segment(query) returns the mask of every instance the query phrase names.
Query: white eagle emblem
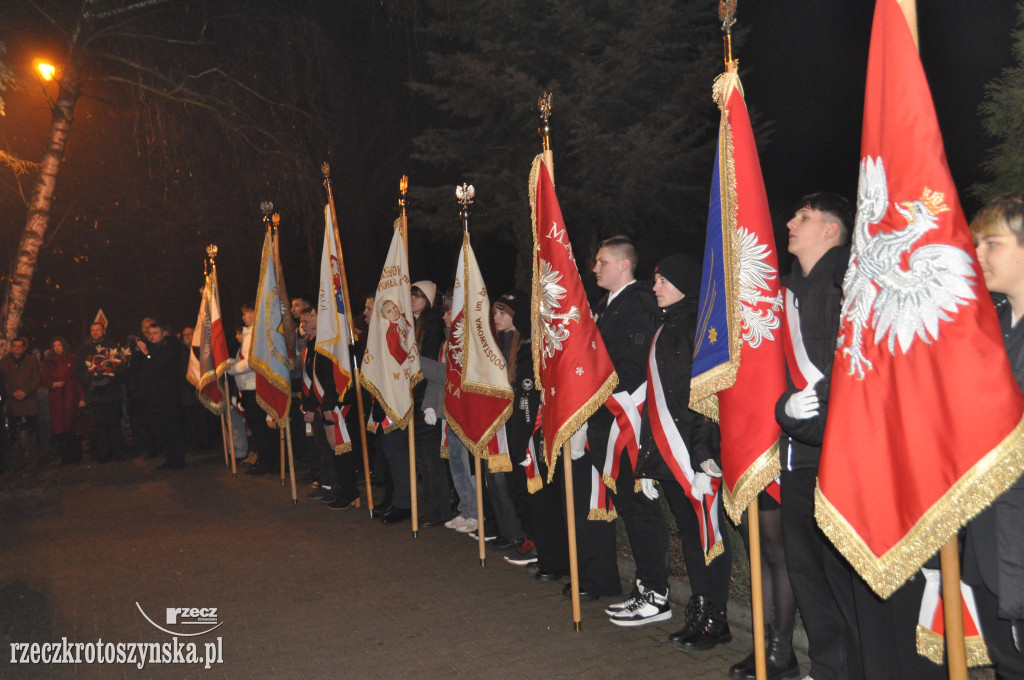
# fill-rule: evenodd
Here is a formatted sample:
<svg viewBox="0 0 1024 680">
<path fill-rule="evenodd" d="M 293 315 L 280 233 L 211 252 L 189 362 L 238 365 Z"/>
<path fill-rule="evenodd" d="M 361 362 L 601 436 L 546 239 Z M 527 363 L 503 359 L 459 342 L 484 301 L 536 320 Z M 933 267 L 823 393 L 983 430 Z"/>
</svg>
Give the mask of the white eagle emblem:
<svg viewBox="0 0 1024 680">
<path fill-rule="evenodd" d="M 768 282 L 777 278 L 777 271 L 765 260 L 772 252 L 767 246 L 759 242 L 756 235 L 742 227 L 738 229 L 739 291 L 741 318 L 742 340 L 752 348 L 757 348 L 765 338 L 770 341 L 774 339 L 772 331 L 780 326 L 780 319 L 775 313 L 783 307 L 783 299 L 781 291 L 774 297 L 769 297 L 759 294 L 763 290 L 768 289 Z M 763 303 L 768 303 L 767 307 L 759 308 Z"/>
<path fill-rule="evenodd" d="M 461 371 L 464 366 L 464 361 L 465 349 L 464 345 L 465 335 L 465 315 L 460 313 L 459 317 L 453 325 L 451 331 L 449 341 L 451 356 Z"/>
<path fill-rule="evenodd" d="M 567 313 L 561 314 L 554 312 L 562 307 L 559 303 L 566 297 L 566 289 L 558 284 L 563 275 L 558 271 L 553 270 L 550 263 L 541 258 L 540 282 L 541 286 L 540 316 L 543 333 L 543 346 L 545 355 L 550 358 L 554 356 L 556 351 L 561 350 L 562 344 L 570 335 L 569 331 L 565 326 L 570 321 L 579 322 L 581 316 L 579 310 L 576 306 L 572 306 Z"/>
<path fill-rule="evenodd" d="M 914 245 L 929 231 L 937 227 L 937 215 L 949 210 L 942 194 L 925 188 L 920 199 L 892 204 L 908 223 L 904 229 L 870 235 L 869 226 L 881 220 L 889 205 L 886 175 L 882 160 L 865 157 L 861 164 L 858 191 L 858 204 L 851 260 L 843 283 L 844 299 L 841 314 L 841 325 L 850 320 L 852 330 L 847 347 L 844 335 L 839 337 L 838 346 L 849 360 L 849 373 L 861 380 L 874 364 L 863 355 L 864 331 L 871 323 L 874 327 L 874 342 L 877 346 L 885 339 L 890 354 L 895 356 L 897 340 L 902 352 L 907 354 L 917 336 L 926 344 L 938 338 L 940 321 L 950 321 L 959 307 L 977 298 L 972 288 L 976 283 L 972 256 L 959 247 L 946 244 L 930 244 L 914 249 Z"/>
</svg>

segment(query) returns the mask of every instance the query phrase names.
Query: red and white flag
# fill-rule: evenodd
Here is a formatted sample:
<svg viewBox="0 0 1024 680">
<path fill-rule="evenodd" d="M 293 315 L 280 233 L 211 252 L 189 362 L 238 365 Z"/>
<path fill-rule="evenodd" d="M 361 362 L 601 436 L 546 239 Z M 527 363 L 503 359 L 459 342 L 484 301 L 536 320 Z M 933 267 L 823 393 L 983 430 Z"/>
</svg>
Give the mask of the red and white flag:
<svg viewBox="0 0 1024 680">
<path fill-rule="evenodd" d="M 944 609 L 942 594 L 941 573 L 939 569 L 922 568 L 922 572 L 926 580 L 920 608 L 916 635 L 917 649 L 919 654 L 927 658 L 937 665 L 946 663 L 945 644 Z M 963 629 L 967 666 L 972 667 L 992 665 L 981 629 L 973 588 L 960 581 Z"/>
<path fill-rule="evenodd" d="M 197 397 L 202 404 L 213 413 L 220 414 L 225 406 L 225 398 L 218 380 L 230 366 L 230 356 L 228 351 L 220 313 L 216 271 L 215 267 L 210 274 L 206 276 L 198 318 L 193 333 L 186 378 L 197 389 Z"/>
<path fill-rule="evenodd" d="M 373 423 L 371 414 L 368 429 L 374 431 L 381 425 L 386 433 L 408 426 L 414 406 L 411 389 L 422 379 L 411 304 L 411 283 L 409 275 L 408 259 L 401 231 L 397 220 L 394 234 L 376 291 L 373 310 L 368 326 L 367 342 L 359 378 L 363 387 L 373 394 L 386 416 L 383 423 Z"/>
<path fill-rule="evenodd" d="M 261 263 L 261 272 L 256 303 L 255 320 L 251 335 L 249 365 L 255 371 L 256 393 L 257 401 L 279 428 L 287 427 L 291 400 L 290 372 L 292 364 L 291 349 L 293 344 L 290 340 L 295 335 L 294 322 L 289 312 L 289 302 L 281 270 L 276 230 L 268 225 L 265 237 Z"/>
<path fill-rule="evenodd" d="M 1010 370 L 997 318 L 976 259 L 971 237 L 947 163 L 930 91 L 906 19 L 896 0 L 877 0 L 868 66 L 857 212 L 850 264 L 844 282 L 844 295 L 816 499 L 817 523 L 865 580 L 883 598 L 895 591 L 967 522 L 1009 487 L 1024 471 L 1024 399 Z"/>
<path fill-rule="evenodd" d="M 330 205 L 324 207 L 325 229 L 320 271 L 315 351 L 330 360 L 333 366 L 333 375 L 339 401 L 343 398 L 351 383 L 351 364 L 349 327 L 345 308 L 342 276 L 344 270 L 340 240 L 337 227 L 332 220 Z"/>
<path fill-rule="evenodd" d="M 786 388 L 781 322 L 783 305 L 771 218 L 751 124 L 738 75 L 732 67 L 715 80 L 714 98 L 721 112 L 718 146 L 712 181 L 690 396 L 691 408 L 719 421 L 722 439 L 721 456 L 725 510 L 736 523 L 750 504 L 779 474 L 778 444 L 780 429 L 775 419 L 775 403 Z"/>
<path fill-rule="evenodd" d="M 460 438 L 470 452 L 479 457 L 486 456 L 492 472 L 511 471 L 511 462 L 506 447 L 489 447 L 511 414 L 513 394 L 507 375 L 508 366 L 501 349 L 491 330 L 489 298 L 470 241 L 469 233 L 465 233 L 458 260 L 451 311 L 451 330 L 446 351 L 446 378 L 445 417 L 449 430 Z M 495 448 L 494 455 L 489 455 L 489 448 Z"/>
<path fill-rule="evenodd" d="M 554 474 L 554 464 L 561 447 L 608 398 L 618 383 L 618 378 L 592 315 L 584 290 L 548 168 L 539 154 L 534 160 L 530 180 L 534 248 L 532 296 L 533 351 L 535 378 L 544 400 L 544 418 L 542 428 L 549 482 Z"/>
</svg>

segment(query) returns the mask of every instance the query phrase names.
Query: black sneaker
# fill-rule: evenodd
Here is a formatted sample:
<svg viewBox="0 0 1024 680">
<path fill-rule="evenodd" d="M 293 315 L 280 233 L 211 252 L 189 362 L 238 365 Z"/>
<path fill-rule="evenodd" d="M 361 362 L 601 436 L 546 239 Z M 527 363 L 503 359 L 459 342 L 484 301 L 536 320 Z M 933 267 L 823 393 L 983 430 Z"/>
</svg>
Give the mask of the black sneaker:
<svg viewBox="0 0 1024 680">
<path fill-rule="evenodd" d="M 510 550 L 508 554 L 504 556 L 505 561 L 511 564 L 519 566 L 524 566 L 538 562 L 538 555 L 535 543 L 529 537 L 524 537 L 518 546 Z"/>
</svg>

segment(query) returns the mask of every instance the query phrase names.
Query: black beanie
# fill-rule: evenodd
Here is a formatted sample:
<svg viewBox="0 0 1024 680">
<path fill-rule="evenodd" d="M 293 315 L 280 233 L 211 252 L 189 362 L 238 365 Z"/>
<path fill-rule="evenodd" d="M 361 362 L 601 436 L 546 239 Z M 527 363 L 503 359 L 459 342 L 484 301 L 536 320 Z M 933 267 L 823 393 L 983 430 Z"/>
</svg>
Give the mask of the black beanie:
<svg viewBox="0 0 1024 680">
<path fill-rule="evenodd" d="M 514 290 L 503 295 L 493 303 L 492 308 L 500 308 L 508 314 L 512 316 L 514 326 L 523 335 L 530 335 L 530 308 L 531 302 L 529 296 L 519 291 Z"/>
<path fill-rule="evenodd" d="M 662 259 L 655 268 L 654 273 L 659 274 L 671 283 L 682 293 L 688 297 L 697 298 L 700 292 L 702 263 L 696 257 L 690 254 L 674 254 Z"/>
</svg>

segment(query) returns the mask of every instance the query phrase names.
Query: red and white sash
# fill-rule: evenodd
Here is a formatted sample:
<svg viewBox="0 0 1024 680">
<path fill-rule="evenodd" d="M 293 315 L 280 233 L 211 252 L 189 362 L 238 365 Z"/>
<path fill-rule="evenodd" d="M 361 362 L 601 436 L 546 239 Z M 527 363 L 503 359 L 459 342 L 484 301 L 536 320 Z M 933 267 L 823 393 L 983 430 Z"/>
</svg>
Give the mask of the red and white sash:
<svg viewBox="0 0 1024 680">
<path fill-rule="evenodd" d="M 629 455 L 632 467 L 635 471 L 638 457 L 642 416 L 641 411 L 646 398 L 647 386 L 644 382 L 631 394 L 625 391 L 614 393 L 604 404 L 615 417 L 609 432 L 605 462 L 602 477 L 603 483 L 616 493 L 615 481 L 618 476 L 620 464 L 619 452 L 625 448 Z"/>
<path fill-rule="evenodd" d="M 918 653 L 940 666 L 945 661 L 944 644 L 944 617 L 941 587 L 941 571 L 936 569 L 921 568 L 926 581 L 920 609 L 916 636 Z M 967 662 L 970 667 L 982 666 L 991 664 L 983 637 L 972 587 L 960 581 L 960 589 L 962 598 L 963 620 Z"/>
<path fill-rule="evenodd" d="M 786 358 L 786 363 L 792 380 L 797 389 L 803 390 L 809 385 L 816 383 L 824 377 L 823 373 L 815 366 L 808 356 L 801 333 L 799 311 L 795 297 L 791 290 L 783 287 L 785 298 L 785 314 L 786 324 L 783 331 L 783 341 Z"/>
<path fill-rule="evenodd" d="M 521 464 L 524 469 L 527 480 L 527 486 L 529 493 L 534 493 L 540 490 L 543 486 L 543 479 L 540 473 L 537 461 L 537 452 L 535 442 L 537 432 L 541 430 L 543 404 L 538 409 L 534 428 L 528 442 L 525 460 Z"/>
<path fill-rule="evenodd" d="M 648 361 L 646 403 L 653 436 L 659 451 L 676 480 L 684 490 L 693 507 L 698 519 L 702 549 L 707 564 L 724 551 L 719 523 L 719 515 L 721 477 L 712 477 L 712 494 L 697 501 L 691 496 L 692 482 L 695 472 L 692 468 L 688 449 L 668 407 L 656 360 L 657 341 L 664 326 L 656 332 L 651 344 Z"/>
</svg>

